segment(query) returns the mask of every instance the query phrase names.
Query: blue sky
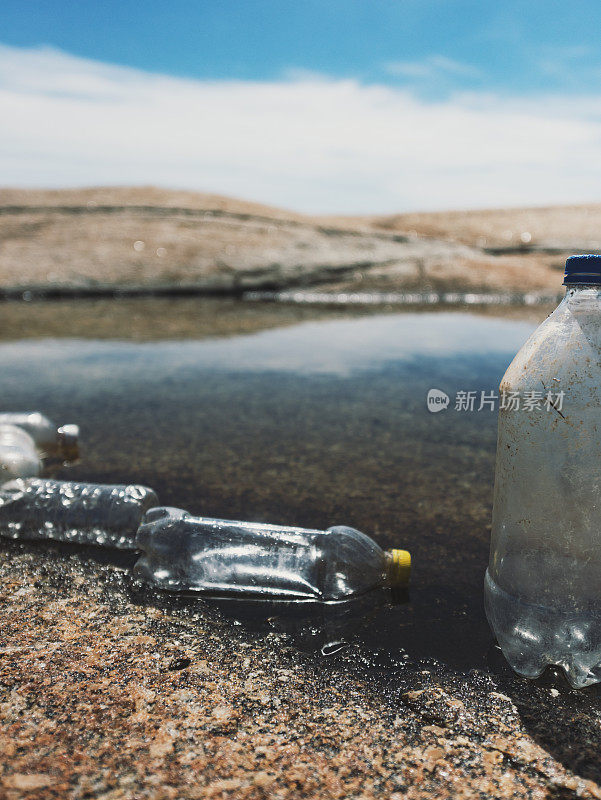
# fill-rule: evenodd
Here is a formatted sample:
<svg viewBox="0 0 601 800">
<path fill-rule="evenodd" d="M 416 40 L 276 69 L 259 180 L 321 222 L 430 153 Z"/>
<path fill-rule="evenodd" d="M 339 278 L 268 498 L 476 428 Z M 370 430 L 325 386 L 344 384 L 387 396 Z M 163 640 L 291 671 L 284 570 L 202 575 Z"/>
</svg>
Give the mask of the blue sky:
<svg viewBox="0 0 601 800">
<path fill-rule="evenodd" d="M 175 0 L 171 3 L 154 0 L 104 0 L 100 2 L 24 0 L 3 0 L 0 39 L 6 44 L 29 47 L 46 44 L 79 56 L 177 76 L 210 79 L 272 80 L 286 76 L 292 70 L 304 70 L 336 77 L 351 77 L 366 82 L 396 84 L 420 77 L 419 64 L 431 65 L 431 72 L 447 72 L 444 89 L 485 87 L 514 94 L 569 89 L 596 90 L 601 76 L 601 51 L 599 44 L 601 5 L 597 0 L 572 0 L 569 4 L 550 0 L 498 0 L 300 0 Z M 452 63 L 465 67 L 453 70 Z"/>
<path fill-rule="evenodd" d="M 306 211 L 381 212 L 420 208 L 473 207 L 601 200 L 601 50 L 597 42 L 601 21 L 599 0 L 506 2 L 435 0 L 207 0 L 68 2 L 4 0 L 0 14 L 0 181 L 5 185 L 68 185 L 120 183 L 147 183 L 233 194 Z"/>
</svg>

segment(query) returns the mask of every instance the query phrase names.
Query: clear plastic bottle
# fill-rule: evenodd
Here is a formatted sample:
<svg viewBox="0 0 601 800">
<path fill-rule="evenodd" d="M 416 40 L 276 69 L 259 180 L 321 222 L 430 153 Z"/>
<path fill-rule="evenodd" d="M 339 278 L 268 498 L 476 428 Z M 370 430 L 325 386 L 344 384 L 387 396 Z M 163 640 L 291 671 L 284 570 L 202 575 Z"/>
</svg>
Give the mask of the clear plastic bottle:
<svg viewBox="0 0 601 800">
<path fill-rule="evenodd" d="M 134 574 L 143 581 L 170 591 L 193 592 L 295 600 L 341 600 L 384 584 L 396 587 L 408 585 L 411 558 L 406 551 L 396 550 L 385 552 L 370 538 L 354 529 L 342 526 L 330 528 L 326 531 L 197 517 L 176 508 L 154 508 L 147 513 L 136 537 L 137 548 L 144 552 L 134 567 Z"/>
<path fill-rule="evenodd" d="M 69 424 L 58 427 L 45 416 L 39 412 L 5 412 L 0 414 L 0 425 L 9 425 L 18 426 L 31 436 L 39 453 L 42 458 L 55 457 L 69 462 L 77 460 L 78 454 L 79 429 L 77 425 Z"/>
<path fill-rule="evenodd" d="M 33 439 L 30 434 L 20 427 L 10 424 L 0 424 L 0 482 L 16 478 L 20 478 L 40 475 L 42 470 L 42 461 Z"/>
<path fill-rule="evenodd" d="M 152 489 L 136 485 L 107 485 L 31 478 L 11 481 L 0 487 L 0 535 L 7 538 L 30 540 L 48 539 L 81 544 L 107 546 L 122 549 L 135 549 L 135 537 L 146 510 L 158 505 L 158 498 Z"/>
<path fill-rule="evenodd" d="M 486 613 L 502 650 L 511 666 L 522 676 L 537 677 L 549 664 L 562 667 L 574 688 L 601 681 L 601 256 L 576 256 L 566 261 L 566 296 L 556 310 L 537 329 L 516 356 L 502 379 L 490 561 L 485 580 Z"/>
</svg>

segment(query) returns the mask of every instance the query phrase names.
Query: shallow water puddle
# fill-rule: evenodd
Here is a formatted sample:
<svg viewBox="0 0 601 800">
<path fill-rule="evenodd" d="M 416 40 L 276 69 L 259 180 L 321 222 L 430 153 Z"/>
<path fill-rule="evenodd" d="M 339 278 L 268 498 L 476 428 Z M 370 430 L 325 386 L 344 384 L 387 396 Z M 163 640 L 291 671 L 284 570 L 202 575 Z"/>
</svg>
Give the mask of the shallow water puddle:
<svg viewBox="0 0 601 800">
<path fill-rule="evenodd" d="M 325 528 L 334 524 L 349 524 L 373 536 L 382 546 L 410 548 L 414 565 L 410 602 L 394 605 L 376 596 L 360 602 L 361 608 L 319 612 L 317 620 L 255 608 L 220 609 L 230 618 L 288 633 L 303 647 L 345 659 L 346 641 L 362 641 L 375 668 L 395 661 L 433 659 L 462 670 L 487 664 L 493 643 L 482 611 L 482 580 L 487 560 L 497 412 L 487 406 L 478 411 L 481 394 L 495 391 L 508 363 L 537 323 L 466 313 L 389 313 L 308 321 L 228 337 L 145 342 L 127 341 L 124 327 L 114 328 L 119 341 L 92 339 L 22 339 L 0 345 L 4 409 L 40 409 L 59 422 L 74 421 L 81 425 L 83 460 L 68 476 L 92 481 L 145 483 L 157 490 L 161 502 L 205 515 Z M 432 387 L 449 395 L 449 407 L 435 415 L 426 408 L 426 395 Z M 460 392 L 474 392 L 474 410 L 454 410 Z"/>
</svg>

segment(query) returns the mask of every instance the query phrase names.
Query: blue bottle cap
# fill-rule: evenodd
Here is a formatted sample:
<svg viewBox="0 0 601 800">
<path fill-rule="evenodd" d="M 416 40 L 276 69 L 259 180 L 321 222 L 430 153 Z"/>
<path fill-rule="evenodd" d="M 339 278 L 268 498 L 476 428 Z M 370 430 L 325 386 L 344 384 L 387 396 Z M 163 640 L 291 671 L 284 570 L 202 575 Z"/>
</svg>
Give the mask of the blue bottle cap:
<svg viewBox="0 0 601 800">
<path fill-rule="evenodd" d="M 587 284 L 591 285 L 596 284 L 601 285 L 601 255 L 575 255 L 570 257 L 566 260 L 564 280 L 562 284 Z"/>
</svg>

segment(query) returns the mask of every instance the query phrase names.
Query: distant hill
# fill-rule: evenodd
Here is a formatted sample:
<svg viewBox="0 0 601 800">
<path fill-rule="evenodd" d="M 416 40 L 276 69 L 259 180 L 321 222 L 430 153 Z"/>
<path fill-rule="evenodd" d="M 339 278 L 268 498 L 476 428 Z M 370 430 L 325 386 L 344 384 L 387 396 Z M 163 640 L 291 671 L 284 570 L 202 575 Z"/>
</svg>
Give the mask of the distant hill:
<svg viewBox="0 0 601 800">
<path fill-rule="evenodd" d="M 569 252 L 601 250 L 601 205 L 484 211 L 421 213 L 367 217 L 311 217 L 246 201 L 215 195 L 142 187 L 47 190 L 0 189 L 0 287 L 79 287 L 83 290 L 101 286 L 190 286 L 216 292 L 320 286 L 324 290 L 366 291 L 421 290 L 560 290 L 562 264 Z"/>
<path fill-rule="evenodd" d="M 501 209 L 411 213 L 380 216 L 348 217 L 329 218 L 332 223 L 367 227 L 374 230 L 407 232 L 412 230 L 420 235 L 438 237 L 481 247 L 498 248 L 523 248 L 524 244 L 540 248 L 583 249 L 601 250 L 601 204 L 583 205 Z"/>
</svg>

